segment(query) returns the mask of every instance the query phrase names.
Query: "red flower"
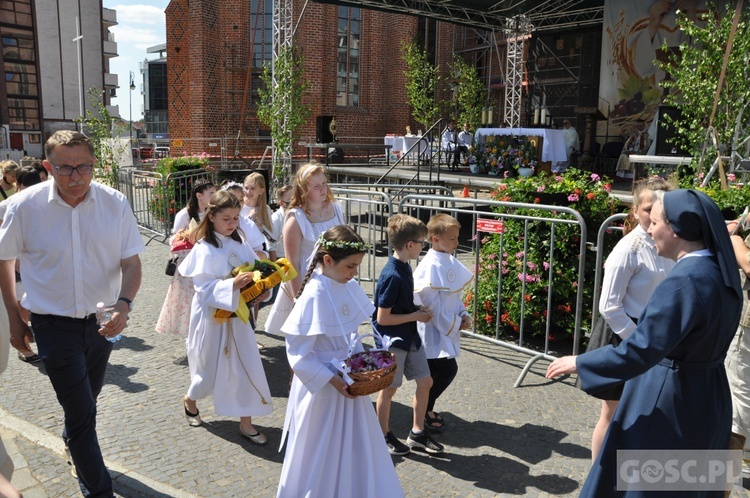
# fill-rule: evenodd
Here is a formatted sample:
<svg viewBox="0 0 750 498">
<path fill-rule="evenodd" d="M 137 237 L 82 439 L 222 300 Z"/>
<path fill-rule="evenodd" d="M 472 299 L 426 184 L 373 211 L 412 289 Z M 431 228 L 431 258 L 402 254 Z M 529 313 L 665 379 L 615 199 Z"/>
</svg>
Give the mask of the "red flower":
<svg viewBox="0 0 750 498">
<path fill-rule="evenodd" d="M 492 307 L 492 303 L 488 300 L 485 300 L 484 303 L 484 307 L 487 312 L 491 311 Z"/>
<path fill-rule="evenodd" d="M 537 204 L 540 203 L 540 198 L 536 197 L 535 199 L 534 197 L 533 203 Z"/>
<path fill-rule="evenodd" d="M 488 324 L 492 324 L 494 318 L 492 315 L 488 314 L 485 315 L 485 320 Z"/>
<path fill-rule="evenodd" d="M 587 195 L 587 199 L 590 200 L 594 200 L 596 196 L 593 192 L 589 192 Z"/>
<path fill-rule="evenodd" d="M 580 188 L 575 188 L 577 189 L 574 189 L 573 193 L 579 196 L 580 196 L 582 192 Z"/>
<path fill-rule="evenodd" d="M 567 313 L 570 313 L 571 311 L 571 306 L 568 304 L 565 305 L 561 304 L 557 306 L 558 310 L 563 311 Z"/>
<path fill-rule="evenodd" d="M 524 297 L 524 298 L 526 302 L 530 302 L 532 300 L 532 296 L 530 294 L 526 294 Z"/>
</svg>

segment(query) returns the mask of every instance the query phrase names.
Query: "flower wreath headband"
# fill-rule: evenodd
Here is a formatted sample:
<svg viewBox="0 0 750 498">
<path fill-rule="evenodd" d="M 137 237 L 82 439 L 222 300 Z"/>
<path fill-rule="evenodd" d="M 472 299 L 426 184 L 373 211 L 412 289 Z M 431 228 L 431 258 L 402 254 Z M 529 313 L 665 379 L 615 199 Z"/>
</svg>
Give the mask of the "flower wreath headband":
<svg viewBox="0 0 750 498">
<path fill-rule="evenodd" d="M 221 186 L 221 190 L 223 191 L 227 191 L 233 188 L 239 188 L 244 190 L 244 189 L 243 185 L 237 182 L 231 181 L 228 182 Z"/>
<path fill-rule="evenodd" d="M 332 248 L 353 250 L 357 252 L 368 252 L 372 245 L 362 242 L 338 241 L 329 241 L 324 238 L 322 233 L 317 240 L 314 249 L 306 261 L 305 266 L 309 268 L 317 253 L 319 248 L 323 248 L 329 250 Z"/>
<path fill-rule="evenodd" d="M 354 250 L 360 252 L 366 252 L 373 247 L 369 244 L 364 242 L 340 241 L 329 241 L 324 238 L 322 233 L 317 240 L 317 246 L 327 249 L 337 248 L 338 249 L 349 249 Z"/>
</svg>

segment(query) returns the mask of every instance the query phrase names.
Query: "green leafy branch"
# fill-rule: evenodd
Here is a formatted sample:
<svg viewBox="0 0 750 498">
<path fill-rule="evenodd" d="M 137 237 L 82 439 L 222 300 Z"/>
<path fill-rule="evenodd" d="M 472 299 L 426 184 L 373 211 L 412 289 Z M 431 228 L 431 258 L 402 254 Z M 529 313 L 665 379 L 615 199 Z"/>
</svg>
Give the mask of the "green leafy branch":
<svg viewBox="0 0 750 498">
<path fill-rule="evenodd" d="M 103 98 L 103 91 L 95 87 L 91 87 L 87 92 L 87 96 L 90 103 L 96 110 L 96 114 L 86 109 L 85 116 L 76 118 L 74 122 L 82 125 L 83 133 L 89 137 L 93 144 L 96 161 L 94 172 L 94 177 L 97 181 L 113 186 L 117 184 L 118 160 L 127 148 L 118 138 L 125 127 L 118 125 L 104 104 Z"/>
<path fill-rule="evenodd" d="M 263 84 L 258 90 L 260 101 L 257 112 L 260 122 L 270 128 L 270 133 L 277 151 L 291 156 L 293 138 L 297 130 L 308 120 L 312 113 L 310 107 L 303 102 L 307 92 L 308 84 L 304 77 L 303 58 L 293 47 L 283 47 L 279 53 L 274 65 L 276 85 L 274 81 L 270 63 L 264 63 L 261 79 Z M 273 164 L 277 178 L 284 177 L 283 164 Z"/>
<path fill-rule="evenodd" d="M 434 123 L 440 116 L 441 112 L 435 96 L 436 89 L 440 79 L 437 66 L 429 62 L 427 54 L 414 40 L 409 42 L 402 42 L 402 57 L 406 65 L 405 72 L 407 101 L 415 121 L 426 129 Z"/>
<path fill-rule="evenodd" d="M 691 43 L 683 43 L 676 52 L 672 52 L 667 63 L 656 61 L 657 66 L 672 76 L 660 84 L 671 92 L 665 98 L 666 104 L 678 107 L 682 112 L 682 120 L 674 123 L 677 133 L 676 143 L 693 152 L 694 158 L 699 156 L 706 140 L 706 134 L 735 11 L 732 7 L 719 10 L 713 2 L 708 11 L 693 22 L 683 13 L 678 14 L 677 23 Z M 750 125 L 750 113 L 746 112 L 750 99 L 750 12 L 744 11 L 741 16 L 727 64 L 726 73 L 713 123 L 720 145 L 726 146 L 725 154 L 729 153 L 731 145 L 739 143 L 744 138 Z"/>
<path fill-rule="evenodd" d="M 478 75 L 476 68 L 468 63 L 460 56 L 455 59 L 452 72 L 456 76 L 457 84 L 457 90 L 458 115 L 455 117 L 461 125 L 468 122 L 471 130 L 476 130 L 481 124 L 481 110 L 484 105 L 485 99 L 485 87 Z"/>
</svg>

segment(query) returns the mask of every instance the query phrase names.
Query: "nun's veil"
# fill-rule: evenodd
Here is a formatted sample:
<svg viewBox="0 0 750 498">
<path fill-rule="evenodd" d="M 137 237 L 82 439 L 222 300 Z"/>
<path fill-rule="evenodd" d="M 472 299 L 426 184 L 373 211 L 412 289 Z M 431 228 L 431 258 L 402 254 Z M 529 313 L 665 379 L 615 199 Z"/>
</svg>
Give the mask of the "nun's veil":
<svg viewBox="0 0 750 498">
<path fill-rule="evenodd" d="M 718 207 L 713 200 L 704 193 L 696 190 L 686 189 L 665 192 L 663 199 L 664 214 L 676 236 L 688 241 L 694 241 L 703 240 L 707 248 L 711 250 L 717 257 L 725 285 L 735 290 L 739 296 L 742 296 L 738 270 L 738 266 L 724 219 Z"/>
</svg>

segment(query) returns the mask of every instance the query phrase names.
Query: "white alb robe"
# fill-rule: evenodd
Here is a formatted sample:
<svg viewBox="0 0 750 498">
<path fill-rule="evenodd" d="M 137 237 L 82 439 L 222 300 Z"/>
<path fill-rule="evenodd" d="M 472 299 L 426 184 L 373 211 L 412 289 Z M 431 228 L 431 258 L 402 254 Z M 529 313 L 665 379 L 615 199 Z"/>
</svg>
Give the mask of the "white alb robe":
<svg viewBox="0 0 750 498">
<path fill-rule="evenodd" d="M 267 415 L 272 412 L 272 400 L 253 328 L 235 317 L 220 325 L 212 316 L 217 309 L 236 310 L 240 297 L 240 290 L 233 290 L 233 280 L 230 273 L 233 268 L 242 263 L 255 260 L 255 254 L 251 246 L 216 234 L 222 246 L 217 248 L 202 240 L 197 243 L 178 269 L 183 276 L 192 277 L 196 293 L 192 302 L 189 334 L 187 339 L 188 359 L 191 377 L 191 384 L 187 394 L 193 400 L 201 399 L 213 393 L 215 413 L 222 416 L 238 417 Z"/>
<path fill-rule="evenodd" d="M 463 293 L 473 279 L 473 274 L 460 262 L 450 254 L 440 252 L 430 249 L 414 271 L 414 283 L 415 301 L 433 310 L 433 319 L 426 323 L 418 322 L 417 326 L 428 359 L 459 357 L 460 351 L 460 336 L 461 314 L 467 310 L 462 301 Z"/>
<path fill-rule="evenodd" d="M 286 336 L 288 359 L 295 374 L 289 395 L 282 446 L 288 431 L 288 440 L 277 497 L 362 497 L 367 498 L 402 497 L 403 493 L 369 396 L 346 399 L 328 382 L 336 372 L 329 362 L 334 359 L 345 359 L 358 326 L 372 315 L 374 307 L 356 280 L 342 285 L 315 271 L 281 330 Z M 354 351 L 362 351 L 359 345 Z"/>
</svg>

